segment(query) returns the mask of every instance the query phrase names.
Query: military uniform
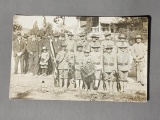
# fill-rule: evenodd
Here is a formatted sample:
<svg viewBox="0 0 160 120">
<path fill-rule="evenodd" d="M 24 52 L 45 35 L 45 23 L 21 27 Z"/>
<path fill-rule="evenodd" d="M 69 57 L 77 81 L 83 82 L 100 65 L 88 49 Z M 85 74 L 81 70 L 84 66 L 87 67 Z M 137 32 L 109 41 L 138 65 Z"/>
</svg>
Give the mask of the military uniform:
<svg viewBox="0 0 160 120">
<path fill-rule="evenodd" d="M 67 89 L 68 85 L 68 76 L 69 68 L 67 58 L 67 51 L 62 49 L 63 50 L 59 51 L 56 57 L 56 60 L 58 64 L 59 77 L 58 86 L 63 87 L 64 85 Z M 65 47 L 67 46 L 66 43 L 61 43 L 63 44 L 60 46 Z"/>
<path fill-rule="evenodd" d="M 95 67 L 95 71 L 96 69 L 95 74 L 95 86 L 98 90 L 98 86 L 100 79 L 101 81 L 101 74 L 102 70 L 101 72 L 102 68 L 102 61 L 101 63 L 102 56 L 100 52 L 98 51 L 96 52 L 94 51 L 90 53 L 90 56 L 93 63 Z M 99 44 L 95 44 L 92 48 L 95 49 L 96 48 L 100 48 Z"/>
<path fill-rule="evenodd" d="M 127 82 L 128 73 L 130 65 L 129 67 L 129 52 L 128 54 L 127 50 L 125 52 L 121 52 L 117 53 L 117 57 L 118 71 L 120 79 L 122 82 Z M 128 46 L 121 46 L 118 48 L 123 49 L 127 49 L 127 47 Z"/>
<path fill-rule="evenodd" d="M 68 51 L 76 49 L 75 48 L 75 41 L 73 40 L 67 40 L 66 42 L 67 46 L 66 50 L 67 48 L 67 52 Z"/>
<path fill-rule="evenodd" d="M 84 53 L 83 51 L 76 51 L 75 54 L 75 74 L 76 84 L 76 88 L 81 88 L 82 90 L 83 83 L 81 74 L 81 70 L 80 72 L 82 65 L 83 61 Z M 82 44 L 78 44 L 75 46 L 79 47 L 83 47 L 83 45 Z"/>
<path fill-rule="evenodd" d="M 103 76 L 104 76 L 103 78 L 104 82 L 102 83 L 104 83 L 103 87 L 109 91 L 111 91 L 111 92 L 116 88 L 114 84 L 115 80 L 114 77 L 113 73 L 114 75 L 114 71 L 116 71 L 116 58 L 115 53 L 111 50 L 113 50 L 113 46 L 111 45 L 107 45 L 103 47 L 106 49 L 106 50 L 103 55 Z M 109 50 L 111 51 L 108 51 Z"/>
<path fill-rule="evenodd" d="M 89 43 L 89 47 L 91 52 L 93 51 L 93 46 L 97 45 L 100 46 L 100 43 L 96 40 L 94 41 L 93 41 Z M 93 38 L 91 39 L 96 38 L 100 38 L 98 36 L 94 35 L 90 36 Z"/>
<path fill-rule="evenodd" d="M 114 79 L 113 75 L 113 71 L 117 70 L 116 69 L 116 56 L 113 52 L 109 53 L 108 52 L 104 52 L 103 57 L 103 68 L 104 76 L 104 80 L 111 81 L 115 80 Z M 104 47 L 108 49 L 110 48 L 113 49 L 113 46 L 108 45 Z"/>
<path fill-rule="evenodd" d="M 68 63 L 69 67 L 69 79 L 73 79 L 74 77 L 75 68 L 74 63 L 74 50 L 70 49 L 72 50 L 68 51 L 67 58 Z"/>
<path fill-rule="evenodd" d="M 135 62 L 137 69 L 137 81 L 140 82 L 142 83 L 140 84 L 144 84 L 144 79 L 143 81 L 144 77 L 143 68 L 145 67 L 145 63 L 144 65 L 145 60 L 146 48 L 144 44 L 140 42 L 141 43 L 136 43 L 132 46 L 132 50 L 131 50 L 133 58 Z M 138 36 L 137 34 L 136 39 L 142 39 L 142 38 L 139 34 Z"/>
<path fill-rule="evenodd" d="M 89 50 L 90 49 L 89 44 L 87 40 L 83 39 L 84 40 L 80 40 L 75 44 L 82 44 L 83 46 L 83 50 L 87 50 L 85 49 Z M 85 36 L 85 34 L 81 34 L 78 36 L 83 37 Z"/>
<path fill-rule="evenodd" d="M 108 40 L 103 40 L 101 43 L 101 48 L 103 51 L 105 47 L 108 46 L 112 46 L 113 48 L 112 50 L 114 51 L 114 42 L 110 39 L 106 39 Z M 107 33 L 103 36 L 107 37 L 112 35 L 108 33 Z"/>
<path fill-rule="evenodd" d="M 76 49 L 75 48 L 75 42 L 71 37 L 70 39 L 66 41 L 67 47 L 66 48 L 68 51 Z M 69 36 L 73 37 L 73 34 L 72 33 L 68 33 L 68 38 Z"/>
<path fill-rule="evenodd" d="M 125 46 L 128 53 L 129 49 L 129 45 L 126 41 L 126 36 L 122 34 L 122 35 L 119 36 L 120 42 L 117 42 L 116 47 L 116 53 L 117 53 L 121 52 L 120 48 L 121 46 Z M 121 40 L 122 38 L 123 40 L 124 41 Z"/>
</svg>

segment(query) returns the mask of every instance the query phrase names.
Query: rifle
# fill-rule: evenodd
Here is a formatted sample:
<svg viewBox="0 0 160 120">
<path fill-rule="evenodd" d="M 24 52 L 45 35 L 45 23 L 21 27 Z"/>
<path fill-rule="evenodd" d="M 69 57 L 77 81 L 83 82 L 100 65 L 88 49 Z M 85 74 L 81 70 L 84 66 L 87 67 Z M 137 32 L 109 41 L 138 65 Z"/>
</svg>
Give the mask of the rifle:
<svg viewBox="0 0 160 120">
<path fill-rule="evenodd" d="M 120 91 L 121 90 L 120 79 L 119 81 L 119 76 L 118 72 L 114 71 L 115 73 L 117 84 L 117 90 Z"/>
</svg>

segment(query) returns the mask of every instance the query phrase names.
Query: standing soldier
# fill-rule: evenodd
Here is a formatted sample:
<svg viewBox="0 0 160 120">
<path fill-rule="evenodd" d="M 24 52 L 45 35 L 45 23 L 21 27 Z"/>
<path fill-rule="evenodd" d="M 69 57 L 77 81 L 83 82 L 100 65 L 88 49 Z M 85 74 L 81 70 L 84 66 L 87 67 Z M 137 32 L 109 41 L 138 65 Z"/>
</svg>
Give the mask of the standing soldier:
<svg viewBox="0 0 160 120">
<path fill-rule="evenodd" d="M 67 59 L 69 67 L 69 71 L 68 78 L 69 76 L 69 81 L 73 81 L 74 79 L 75 74 L 74 76 L 75 73 L 75 67 L 74 63 L 75 65 L 74 56 L 74 50 L 72 49 L 71 48 L 69 52 L 68 50 Z"/>
<path fill-rule="evenodd" d="M 13 43 L 13 50 L 14 54 L 15 62 L 14 74 L 17 74 L 18 70 L 18 64 L 20 60 L 21 70 L 21 74 L 24 74 L 24 59 L 25 45 L 23 41 L 22 42 L 22 37 L 20 32 L 17 33 L 17 38 Z"/>
<path fill-rule="evenodd" d="M 68 71 L 69 71 L 67 59 L 67 50 L 66 49 L 67 45 L 64 41 L 61 46 L 62 46 L 62 50 L 58 52 L 57 57 L 56 55 L 56 59 L 58 66 L 59 75 L 58 86 L 63 87 L 63 85 L 66 89 L 68 86 L 67 87 L 68 83 Z"/>
<path fill-rule="evenodd" d="M 93 89 L 93 80 L 95 79 L 94 72 L 94 64 L 93 66 L 92 61 L 90 55 L 89 56 L 90 51 L 88 49 L 84 49 L 84 55 L 82 64 L 83 64 L 82 74 L 82 78 L 85 86 L 86 91 L 88 91 L 88 89 L 91 90 Z"/>
<path fill-rule="evenodd" d="M 102 68 L 101 70 L 102 66 L 102 58 L 101 53 L 97 50 L 99 50 L 100 46 L 99 44 L 94 44 L 96 45 L 92 46 L 92 48 L 94 51 L 90 53 L 90 56 L 93 63 L 95 67 L 95 71 L 96 69 L 95 74 L 95 79 L 94 86 L 96 90 L 98 89 L 101 78 L 101 74 L 102 70 L 101 72 Z"/>
<path fill-rule="evenodd" d="M 23 37 L 24 39 L 25 48 L 24 57 L 24 73 L 26 74 L 28 72 L 29 62 L 29 53 L 27 49 L 28 45 L 28 37 L 30 37 L 26 34 L 25 33 Z"/>
<path fill-rule="evenodd" d="M 113 51 L 113 46 L 111 45 L 107 45 L 103 47 L 106 49 L 106 50 L 103 55 L 103 69 L 104 79 L 104 83 L 110 93 L 110 91 L 112 92 L 116 90 L 116 87 L 113 74 L 116 69 L 116 57 L 114 52 Z"/>
<path fill-rule="evenodd" d="M 123 45 L 119 46 L 119 52 L 117 54 L 117 60 L 118 68 L 118 72 L 120 79 L 120 85 L 122 86 L 123 92 L 124 92 L 127 86 L 127 81 L 128 83 L 127 77 L 128 79 L 129 65 L 129 54 L 127 48 L 129 47 L 126 45 Z"/>
<path fill-rule="evenodd" d="M 81 71 L 80 71 L 82 66 L 83 58 L 84 57 L 83 46 L 83 45 L 79 43 L 75 46 L 77 46 L 77 51 L 75 53 L 75 84 L 77 89 L 80 89 L 78 88 L 82 89 L 83 85 L 83 79 L 82 81 Z"/>
<path fill-rule="evenodd" d="M 66 49 L 69 51 L 72 49 L 73 51 L 75 47 L 75 41 L 72 39 L 73 35 L 72 33 L 68 33 L 68 40 L 66 41 L 67 47 Z"/>
<path fill-rule="evenodd" d="M 28 49 L 29 55 L 29 71 L 30 69 L 32 73 L 34 76 L 35 74 L 37 78 L 38 75 L 39 65 L 39 52 L 40 54 L 39 49 L 39 42 L 37 40 L 35 35 L 32 35 L 31 37 L 31 41 L 28 42 L 27 51 Z"/>
<path fill-rule="evenodd" d="M 89 51 L 89 45 L 85 37 L 85 34 L 80 33 L 82 34 L 79 35 L 80 39 L 77 43 L 77 44 L 80 43 L 83 45 L 83 50 L 88 49 Z"/>
<path fill-rule="evenodd" d="M 99 40 L 99 36 L 97 36 L 93 34 L 91 37 L 92 38 L 92 42 L 90 42 L 89 47 L 90 45 L 90 49 L 91 53 L 93 50 L 94 52 L 93 47 L 95 44 L 99 46 L 100 46 L 100 44 L 98 40 Z"/>
<path fill-rule="evenodd" d="M 106 33 L 104 34 L 105 38 L 106 39 L 101 42 L 101 50 L 105 50 L 104 49 L 107 45 L 112 46 L 113 46 L 112 51 L 113 53 L 114 51 L 114 43 L 111 39 L 111 34 L 109 33 Z"/>
<path fill-rule="evenodd" d="M 118 37 L 120 41 L 118 43 L 117 41 L 116 48 L 116 53 L 122 52 L 121 51 L 119 47 L 122 46 L 126 46 L 128 48 L 126 48 L 128 53 L 129 49 L 129 44 L 127 43 L 126 36 L 123 34 L 122 34 Z"/>
<path fill-rule="evenodd" d="M 136 43 L 133 45 L 132 50 L 132 55 L 136 65 L 137 73 L 137 81 L 141 83 L 142 86 L 144 86 L 144 74 L 143 70 L 145 66 L 144 64 L 145 60 L 144 62 L 145 59 L 144 58 L 146 53 L 146 49 L 145 45 L 141 42 L 142 38 L 141 35 L 137 35 L 136 38 Z"/>
</svg>

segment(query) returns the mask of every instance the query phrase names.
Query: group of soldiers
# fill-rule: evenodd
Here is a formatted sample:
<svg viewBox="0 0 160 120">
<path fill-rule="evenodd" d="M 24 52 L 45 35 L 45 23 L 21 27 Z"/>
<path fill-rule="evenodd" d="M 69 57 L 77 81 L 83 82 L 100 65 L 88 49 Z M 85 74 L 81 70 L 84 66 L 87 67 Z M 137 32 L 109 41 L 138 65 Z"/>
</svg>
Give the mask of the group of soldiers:
<svg viewBox="0 0 160 120">
<path fill-rule="evenodd" d="M 136 66 L 137 77 L 137 81 L 144 87 L 144 73 L 143 69 L 145 66 L 145 61 L 146 47 L 141 40 L 143 39 L 141 35 L 136 35 L 135 39 L 135 43 L 132 47 L 128 44 L 128 40 L 124 34 L 119 34 L 119 40 L 117 43 L 113 42 L 112 38 L 110 33 L 104 33 L 105 40 L 100 43 L 98 35 L 91 35 L 92 41 L 90 42 L 86 39 L 86 35 L 82 33 L 78 35 L 80 39 L 76 41 L 72 39 L 74 35 L 72 33 L 68 33 L 67 36 L 68 39 L 66 39 L 66 34 L 56 34 L 53 36 L 50 35 L 46 37 L 39 39 L 34 35 L 28 36 L 27 34 L 21 35 L 21 33 L 17 33 L 17 39 L 13 43 L 13 49 L 15 60 L 15 69 L 14 73 L 17 74 L 19 60 L 21 64 L 21 74 L 25 74 L 28 72 L 33 74 L 37 76 L 41 74 L 45 76 L 49 74 L 55 75 L 54 72 L 56 66 L 58 70 L 58 78 L 54 79 L 56 87 L 61 87 L 68 88 L 71 83 L 74 83 L 74 87 L 77 89 L 87 89 L 85 90 L 91 89 L 98 90 L 101 83 L 104 90 L 109 91 L 125 91 L 128 81 L 128 74 L 131 68 L 130 57 L 132 56 Z"/>
</svg>

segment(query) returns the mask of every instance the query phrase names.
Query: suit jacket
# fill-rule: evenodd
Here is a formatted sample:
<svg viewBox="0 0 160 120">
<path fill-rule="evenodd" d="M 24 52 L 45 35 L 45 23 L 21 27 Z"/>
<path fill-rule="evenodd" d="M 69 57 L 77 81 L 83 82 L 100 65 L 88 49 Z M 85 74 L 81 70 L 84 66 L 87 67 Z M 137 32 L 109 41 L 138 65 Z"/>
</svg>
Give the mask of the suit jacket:
<svg viewBox="0 0 160 120">
<path fill-rule="evenodd" d="M 25 50 L 25 45 L 23 41 L 18 42 L 20 41 L 16 39 L 13 43 L 13 47 L 14 57 L 18 56 L 17 55 L 17 53 L 22 52 L 22 56 L 24 54 Z"/>
<path fill-rule="evenodd" d="M 27 49 L 29 53 L 33 52 L 33 55 L 38 55 L 40 53 L 39 50 L 39 42 L 37 41 L 29 41 L 28 44 Z"/>
</svg>

